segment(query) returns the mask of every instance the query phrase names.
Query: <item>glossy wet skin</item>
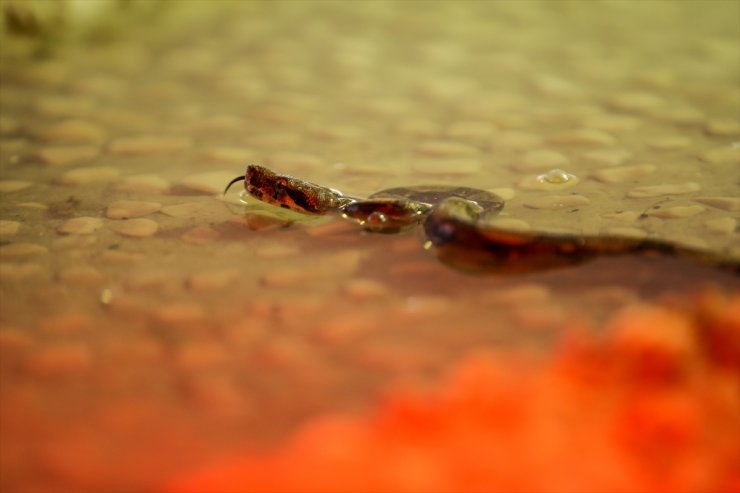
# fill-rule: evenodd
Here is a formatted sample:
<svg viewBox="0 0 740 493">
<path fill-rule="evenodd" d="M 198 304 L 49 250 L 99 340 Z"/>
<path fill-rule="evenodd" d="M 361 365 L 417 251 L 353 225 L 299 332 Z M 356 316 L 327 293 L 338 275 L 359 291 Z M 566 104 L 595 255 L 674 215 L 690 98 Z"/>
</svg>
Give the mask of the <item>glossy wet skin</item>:
<svg viewBox="0 0 740 493">
<path fill-rule="evenodd" d="M 367 199 L 365 200 L 358 200 L 348 204 L 342 208 L 342 217 L 355 221 L 368 231 L 382 233 L 397 233 L 401 231 L 418 225 L 428 214 L 433 207 L 428 204 L 407 199 Z"/>
<path fill-rule="evenodd" d="M 430 185 L 391 188 L 374 193 L 367 199 L 357 199 L 345 196 L 334 190 L 290 176 L 278 174 L 262 166 L 256 165 L 248 165 L 244 177 L 237 177 L 228 184 L 224 193 L 237 181 L 244 181 L 246 191 L 252 196 L 263 202 L 304 214 L 317 214 L 340 213 L 344 218 L 356 221 L 369 231 L 384 233 L 395 233 L 418 225 L 441 202 L 451 196 L 463 200 L 479 212 L 477 219 L 489 218 L 498 214 L 504 205 L 503 199 L 493 193 L 473 188 Z"/>
<path fill-rule="evenodd" d="M 224 193 L 237 181 L 245 181 L 245 190 L 254 197 L 266 203 L 305 214 L 324 214 L 335 213 L 358 223 L 367 231 L 378 233 L 396 233 L 422 224 L 426 236 L 434 247 L 441 261 L 460 270 L 480 272 L 525 272 L 572 265 L 598 256 L 631 253 L 656 253 L 683 256 L 703 263 L 737 272 L 739 268 L 737 260 L 719 258 L 708 253 L 680 247 L 668 242 L 635 238 L 570 235 L 552 235 L 524 232 L 510 232 L 492 226 L 489 221 L 503 209 L 504 201 L 493 193 L 474 188 L 433 185 L 390 188 L 374 193 L 367 200 L 343 196 L 340 192 L 289 176 L 278 174 L 262 166 L 249 165 L 243 177 L 237 177 L 228 184 Z"/>
<path fill-rule="evenodd" d="M 422 185 L 410 187 L 400 187 L 383 190 L 370 195 L 369 199 L 404 199 L 422 203 L 435 207 L 447 198 L 454 197 L 464 200 L 469 206 L 474 204 L 478 207 L 481 218 L 490 218 L 498 214 L 504 208 L 504 202 L 502 198 L 493 193 L 478 189 L 466 187 L 455 187 L 436 185 Z"/>
</svg>

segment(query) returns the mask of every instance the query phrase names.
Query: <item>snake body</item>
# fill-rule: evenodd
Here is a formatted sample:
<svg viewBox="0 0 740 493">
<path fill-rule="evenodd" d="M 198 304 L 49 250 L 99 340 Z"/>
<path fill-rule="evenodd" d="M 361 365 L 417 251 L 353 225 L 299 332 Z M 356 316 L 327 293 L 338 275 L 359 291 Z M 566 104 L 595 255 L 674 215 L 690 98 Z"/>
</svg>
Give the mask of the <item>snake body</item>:
<svg viewBox="0 0 740 493">
<path fill-rule="evenodd" d="M 252 196 L 266 203 L 305 214 L 321 215 L 334 213 L 359 223 L 365 230 L 382 233 L 396 233 L 421 224 L 427 238 L 436 248 L 439 258 L 444 262 L 465 270 L 530 271 L 575 264 L 598 256 L 632 253 L 655 253 L 681 256 L 737 272 L 740 268 L 740 262 L 658 240 L 608 236 L 594 236 L 563 234 L 547 234 L 507 231 L 491 225 L 489 220 L 503 209 L 504 201 L 494 193 L 473 188 L 436 185 L 429 185 L 389 188 L 375 193 L 364 199 L 348 197 L 335 190 L 289 176 L 278 174 L 260 165 L 249 165 L 244 175 L 235 178 L 228 184 L 224 193 L 237 181 L 245 181 L 245 189 Z"/>
</svg>

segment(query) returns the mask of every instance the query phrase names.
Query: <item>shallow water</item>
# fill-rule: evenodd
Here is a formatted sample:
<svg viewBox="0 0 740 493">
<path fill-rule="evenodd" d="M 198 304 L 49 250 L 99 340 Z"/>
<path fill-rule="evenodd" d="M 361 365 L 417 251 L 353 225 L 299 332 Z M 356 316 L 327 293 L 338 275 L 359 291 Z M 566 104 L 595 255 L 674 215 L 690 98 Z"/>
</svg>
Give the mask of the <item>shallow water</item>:
<svg viewBox="0 0 740 493">
<path fill-rule="evenodd" d="M 570 268 L 517 275 L 478 275 L 450 269 L 425 250 L 421 232 L 374 236 L 336 218 L 276 217 L 277 211 L 256 203 L 241 205 L 235 192 L 221 199 L 222 187 L 251 161 L 360 197 L 388 187 L 434 183 L 490 189 L 508 200 L 496 226 L 528 231 L 657 238 L 737 259 L 740 164 L 740 31 L 737 2 L 679 2 L 345 2 L 219 3 L 219 10 L 194 1 L 163 10 L 146 23 L 132 13 L 121 30 L 106 38 L 90 28 L 43 41 L 6 36 L 2 43 L 0 113 L 0 322 L 1 472 L 3 491 L 98 491 L 149 490 L 171 476 L 245 443 L 272 444 L 314 413 L 363 409 L 395 379 L 426 382 L 471 348 L 521 346 L 545 354 L 568 321 L 595 327 L 621 307 L 713 285 L 731 293 L 740 290 L 737 275 L 681 259 L 650 257 L 604 258 Z M 555 168 L 576 176 L 574 180 L 537 180 Z"/>
</svg>

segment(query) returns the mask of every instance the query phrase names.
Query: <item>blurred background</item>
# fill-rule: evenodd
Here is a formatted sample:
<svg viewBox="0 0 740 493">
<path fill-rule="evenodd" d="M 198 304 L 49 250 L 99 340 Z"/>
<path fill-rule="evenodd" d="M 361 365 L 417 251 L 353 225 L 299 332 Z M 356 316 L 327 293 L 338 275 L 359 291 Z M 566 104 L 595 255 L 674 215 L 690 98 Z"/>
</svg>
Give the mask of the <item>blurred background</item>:
<svg viewBox="0 0 740 493">
<path fill-rule="evenodd" d="M 223 187 L 253 162 L 362 198 L 387 187 L 433 184 L 474 187 L 497 193 L 507 204 L 492 224 L 518 233 L 662 240 L 736 265 L 740 254 L 740 4 L 734 1 L 479 1 L 1 0 L 0 65 L 0 489 L 5 492 L 449 491 L 737 491 L 740 423 L 740 284 L 736 273 L 679 256 L 618 255 L 552 268 L 534 261 L 515 273 L 480 265 L 466 248 L 442 263 L 420 230 L 377 236 L 337 217 L 288 215 Z"/>
</svg>

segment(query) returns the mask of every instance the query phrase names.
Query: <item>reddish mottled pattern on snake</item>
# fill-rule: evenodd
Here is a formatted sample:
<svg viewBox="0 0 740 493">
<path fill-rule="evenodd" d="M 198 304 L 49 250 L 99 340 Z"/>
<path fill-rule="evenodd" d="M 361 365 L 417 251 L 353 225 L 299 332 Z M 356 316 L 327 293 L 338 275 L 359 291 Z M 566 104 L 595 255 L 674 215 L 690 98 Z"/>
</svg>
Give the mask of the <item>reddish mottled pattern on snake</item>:
<svg viewBox="0 0 740 493">
<path fill-rule="evenodd" d="M 248 165 L 244 176 L 237 177 L 228 184 L 224 192 L 228 191 L 231 185 L 239 181 L 245 181 L 245 189 L 252 196 L 266 203 L 298 212 L 309 214 L 324 214 L 334 211 L 351 200 L 344 197 L 338 192 L 291 176 L 278 174 L 262 166 L 256 165 Z"/>
</svg>

